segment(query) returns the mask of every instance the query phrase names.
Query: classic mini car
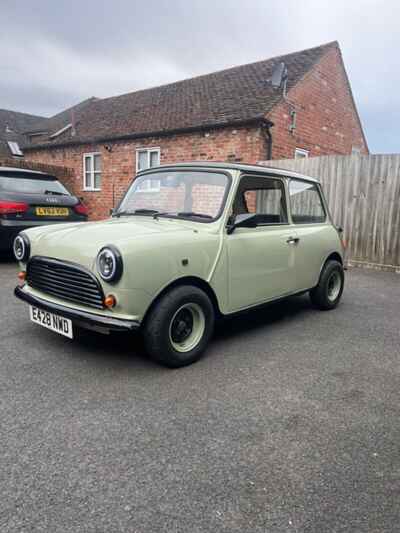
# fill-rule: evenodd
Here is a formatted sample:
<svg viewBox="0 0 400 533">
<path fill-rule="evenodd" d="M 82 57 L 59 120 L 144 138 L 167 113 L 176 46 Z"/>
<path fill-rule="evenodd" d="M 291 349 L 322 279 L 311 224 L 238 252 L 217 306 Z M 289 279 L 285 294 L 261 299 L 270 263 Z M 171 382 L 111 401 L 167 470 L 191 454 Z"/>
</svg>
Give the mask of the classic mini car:
<svg viewBox="0 0 400 533">
<path fill-rule="evenodd" d="M 87 220 L 87 209 L 77 197 L 71 195 L 69 191 L 53 176 L 38 171 L 8 167 L 0 167 L 0 251 L 12 251 L 13 241 L 18 233 L 27 228 L 64 222 L 83 222 Z"/>
<path fill-rule="evenodd" d="M 309 291 L 312 303 L 323 311 L 335 308 L 340 300 L 344 284 L 343 247 L 339 232 L 332 222 L 324 196 L 317 180 L 288 171 L 258 166 L 223 163 L 184 163 L 148 169 L 139 173 L 109 220 L 30 229 L 21 233 L 14 242 L 15 254 L 21 265 L 20 284 L 15 290 L 16 296 L 29 304 L 31 320 L 72 339 L 75 328 L 82 327 L 104 332 L 141 330 L 149 356 L 170 367 L 186 366 L 199 358 L 210 340 L 216 318 L 232 314 L 289 296 Z"/>
</svg>

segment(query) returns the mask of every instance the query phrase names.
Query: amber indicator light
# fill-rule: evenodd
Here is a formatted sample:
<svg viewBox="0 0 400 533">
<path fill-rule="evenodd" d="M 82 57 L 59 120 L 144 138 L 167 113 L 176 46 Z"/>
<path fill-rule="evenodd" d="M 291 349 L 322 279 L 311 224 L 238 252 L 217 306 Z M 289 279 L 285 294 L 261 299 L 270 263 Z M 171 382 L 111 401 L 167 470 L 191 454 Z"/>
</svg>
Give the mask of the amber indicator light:
<svg viewBox="0 0 400 533">
<path fill-rule="evenodd" d="M 114 295 L 107 295 L 105 299 L 104 300 L 104 304 L 107 308 L 111 308 L 115 306 L 116 304 L 116 299 Z"/>
</svg>

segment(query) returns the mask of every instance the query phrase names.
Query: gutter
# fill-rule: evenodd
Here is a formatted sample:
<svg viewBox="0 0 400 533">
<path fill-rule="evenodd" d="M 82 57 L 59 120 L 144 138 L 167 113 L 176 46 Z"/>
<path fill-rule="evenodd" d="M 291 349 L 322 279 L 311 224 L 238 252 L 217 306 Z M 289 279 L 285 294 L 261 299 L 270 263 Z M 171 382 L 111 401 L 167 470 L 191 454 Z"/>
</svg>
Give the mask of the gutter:
<svg viewBox="0 0 400 533">
<path fill-rule="evenodd" d="M 265 127 L 270 127 L 274 124 L 268 120 L 264 116 L 260 116 L 250 119 L 226 122 L 219 122 L 197 126 L 186 127 L 169 130 L 161 130 L 157 131 L 136 133 L 89 138 L 80 140 L 76 139 L 55 144 L 48 143 L 24 146 L 23 148 L 24 152 L 74 146 L 89 144 L 104 143 L 112 141 L 132 140 L 134 139 L 154 137 L 166 137 L 179 134 L 200 132 L 212 129 L 222 129 L 227 127 L 242 126 L 261 125 Z"/>
</svg>

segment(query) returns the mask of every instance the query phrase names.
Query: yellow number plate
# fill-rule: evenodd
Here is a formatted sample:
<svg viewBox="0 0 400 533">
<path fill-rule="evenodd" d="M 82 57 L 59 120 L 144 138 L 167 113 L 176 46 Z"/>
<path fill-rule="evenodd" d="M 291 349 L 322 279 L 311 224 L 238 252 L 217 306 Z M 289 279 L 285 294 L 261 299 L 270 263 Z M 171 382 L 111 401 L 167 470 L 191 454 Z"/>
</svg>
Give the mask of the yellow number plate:
<svg viewBox="0 0 400 533">
<path fill-rule="evenodd" d="M 68 216 L 69 214 L 69 210 L 68 208 L 48 207 L 36 207 L 36 215 L 41 216 Z"/>
</svg>

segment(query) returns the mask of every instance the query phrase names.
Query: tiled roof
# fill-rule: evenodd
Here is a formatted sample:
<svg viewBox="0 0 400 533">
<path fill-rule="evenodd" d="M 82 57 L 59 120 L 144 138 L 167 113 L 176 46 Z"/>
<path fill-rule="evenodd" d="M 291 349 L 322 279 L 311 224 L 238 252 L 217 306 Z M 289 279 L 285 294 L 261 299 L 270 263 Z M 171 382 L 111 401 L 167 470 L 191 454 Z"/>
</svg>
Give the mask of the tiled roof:
<svg viewBox="0 0 400 533">
<path fill-rule="evenodd" d="M 288 90 L 295 85 L 321 58 L 330 49 L 339 46 L 335 41 L 321 46 L 205 75 L 157 87 L 108 98 L 91 100 L 75 113 L 76 134 L 71 137 L 71 131 L 44 144 L 51 145 L 111 140 L 118 138 L 141 136 L 243 123 L 262 118 L 271 110 L 282 97 L 282 91 L 275 91 L 268 81 L 271 77 L 273 69 L 279 62 L 284 62 L 288 70 Z M 65 123 L 57 126 L 59 128 L 71 121 L 68 112 Z"/>
<path fill-rule="evenodd" d="M 44 119 L 44 117 L 8 110 L 0 109 L 0 156 L 10 157 L 11 154 L 8 146 L 7 141 L 16 141 L 21 145 L 27 141 L 24 137 L 23 132 L 27 129 L 36 127 L 37 124 Z"/>
</svg>

